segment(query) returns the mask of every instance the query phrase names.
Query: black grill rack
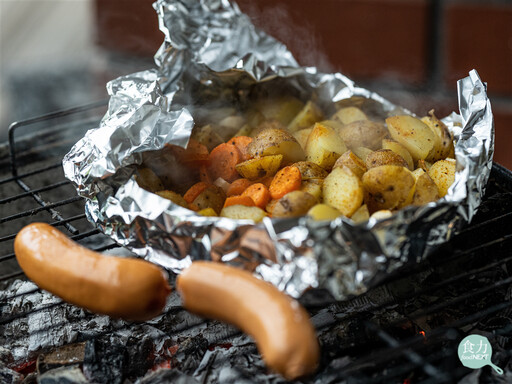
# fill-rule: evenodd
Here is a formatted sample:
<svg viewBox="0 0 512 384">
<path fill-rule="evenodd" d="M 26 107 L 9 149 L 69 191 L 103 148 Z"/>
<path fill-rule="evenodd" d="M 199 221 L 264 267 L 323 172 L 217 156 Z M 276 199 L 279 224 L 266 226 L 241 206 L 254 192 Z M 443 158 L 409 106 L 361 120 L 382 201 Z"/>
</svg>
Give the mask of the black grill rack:
<svg viewBox="0 0 512 384">
<path fill-rule="evenodd" d="M 484 330 L 499 355 L 500 363 L 494 357 L 492 362 L 507 364 L 511 356 L 512 344 L 508 339 L 512 332 L 512 296 L 509 291 L 512 281 L 512 207 L 512 173 L 494 163 L 486 196 L 478 214 L 470 225 L 448 243 L 442 246 L 426 261 L 403 270 L 366 294 L 348 301 L 320 307 L 308 307 L 322 342 L 323 360 L 319 373 L 311 380 L 324 382 L 379 383 L 453 383 L 472 372 L 458 361 L 456 349 L 459 341 L 473 330 Z M 8 147 L 0 148 L 0 169 L 9 170 L 0 172 L 0 289 L 5 289 L 15 278 L 27 279 L 16 263 L 13 247 L 14 236 L 26 223 L 43 221 L 59 228 L 80 243 L 99 252 L 118 247 L 85 219 L 83 200 L 77 196 L 73 186 L 64 177 L 61 164 L 62 157 L 86 130 L 97 126 L 107 103 L 101 102 L 58 112 L 10 125 Z M 29 311 L 0 319 L 0 326 L 31 312 Z M 437 316 L 441 317 L 434 326 L 418 326 Z M 488 382 L 493 382 L 491 371 L 487 366 Z M 391 318 L 386 315 L 392 312 L 398 314 Z"/>
</svg>

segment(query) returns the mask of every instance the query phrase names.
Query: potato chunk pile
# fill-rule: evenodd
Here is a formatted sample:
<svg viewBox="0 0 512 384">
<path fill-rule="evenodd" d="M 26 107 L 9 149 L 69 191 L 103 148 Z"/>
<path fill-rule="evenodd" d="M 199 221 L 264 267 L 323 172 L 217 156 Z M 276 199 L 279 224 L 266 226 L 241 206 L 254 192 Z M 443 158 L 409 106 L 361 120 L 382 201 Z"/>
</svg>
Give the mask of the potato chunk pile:
<svg viewBox="0 0 512 384">
<path fill-rule="evenodd" d="M 342 215 L 358 222 L 389 217 L 396 211 L 410 205 L 424 205 L 445 196 L 455 177 L 455 167 L 453 138 L 445 125 L 431 112 L 421 119 L 407 115 L 392 116 L 382 121 L 373 121 L 357 106 L 343 106 L 329 117 L 312 101 L 304 103 L 294 98 L 264 100 L 257 103 L 243 114 L 227 109 L 212 115 L 209 123 L 195 126 L 187 149 L 170 145 L 157 154 L 147 155 L 137 171 L 136 179 L 140 186 L 202 215 L 261 221 L 265 217 L 294 217 L 308 215 L 317 220 L 331 220 Z"/>
</svg>

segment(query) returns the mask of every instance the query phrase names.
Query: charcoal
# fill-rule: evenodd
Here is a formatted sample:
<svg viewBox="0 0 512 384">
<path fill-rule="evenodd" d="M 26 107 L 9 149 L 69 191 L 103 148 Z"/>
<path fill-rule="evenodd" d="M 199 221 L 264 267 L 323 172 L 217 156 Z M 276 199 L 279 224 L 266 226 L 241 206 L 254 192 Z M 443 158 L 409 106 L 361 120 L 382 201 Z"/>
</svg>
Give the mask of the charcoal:
<svg viewBox="0 0 512 384">
<path fill-rule="evenodd" d="M 84 375 L 77 364 L 73 366 L 67 366 L 54 369 L 46 372 L 38 377 L 37 382 L 39 384 L 89 384 L 89 382 Z"/>
<path fill-rule="evenodd" d="M 141 379 L 136 381 L 135 384 L 166 384 L 170 383 L 177 384 L 200 384 L 197 380 L 190 376 L 178 370 L 174 369 L 159 369 L 158 371 L 152 372 Z"/>
<path fill-rule="evenodd" d="M 49 370 L 68 365 L 75 365 L 84 361 L 85 349 L 85 343 L 76 343 L 57 348 L 48 353 L 39 355 L 37 361 L 37 371 L 41 374 Z"/>
<path fill-rule="evenodd" d="M 122 384 L 124 377 L 124 369 L 127 359 L 124 346 L 120 345 L 112 344 L 107 341 L 99 339 L 94 339 L 87 342 L 85 349 L 85 353 L 83 365 L 83 369 L 85 374 L 88 379 L 95 383 L 102 384 Z"/>
<path fill-rule="evenodd" d="M 21 383 L 23 379 L 23 375 L 22 375 L 15 371 L 9 368 L 1 362 L 0 363 L 0 383 L 5 384 L 17 384 Z"/>
</svg>

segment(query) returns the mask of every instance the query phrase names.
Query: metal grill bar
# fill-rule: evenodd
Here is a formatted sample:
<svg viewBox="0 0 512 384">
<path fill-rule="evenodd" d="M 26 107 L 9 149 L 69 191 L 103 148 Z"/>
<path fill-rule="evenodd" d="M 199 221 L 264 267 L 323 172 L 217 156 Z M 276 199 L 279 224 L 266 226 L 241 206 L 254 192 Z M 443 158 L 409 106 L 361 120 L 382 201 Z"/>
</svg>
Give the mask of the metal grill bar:
<svg viewBox="0 0 512 384">
<path fill-rule="evenodd" d="M 0 200 L 0 204 L 3 204 L 11 202 L 16 200 L 22 198 L 29 196 L 32 196 L 33 193 L 36 193 L 48 191 L 59 187 L 64 185 L 68 185 L 71 183 L 68 181 L 62 181 L 42 187 L 35 189 L 30 190 L 30 191 L 13 196 L 3 199 Z"/>
</svg>

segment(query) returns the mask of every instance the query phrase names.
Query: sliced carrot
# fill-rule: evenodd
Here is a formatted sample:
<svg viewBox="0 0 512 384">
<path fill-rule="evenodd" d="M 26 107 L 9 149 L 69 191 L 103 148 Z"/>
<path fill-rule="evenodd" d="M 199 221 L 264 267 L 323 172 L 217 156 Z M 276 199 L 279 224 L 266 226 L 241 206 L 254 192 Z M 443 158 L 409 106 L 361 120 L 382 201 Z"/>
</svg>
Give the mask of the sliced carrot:
<svg viewBox="0 0 512 384">
<path fill-rule="evenodd" d="M 255 206 L 254 202 L 250 197 L 246 196 L 233 196 L 229 197 L 225 200 L 224 207 L 226 207 L 234 205 Z"/>
<path fill-rule="evenodd" d="M 227 191 L 227 195 L 228 197 L 233 196 L 240 195 L 253 183 L 249 180 L 244 178 L 240 178 L 232 182 L 230 186 Z"/>
<path fill-rule="evenodd" d="M 298 168 L 294 166 L 287 166 L 280 170 L 274 177 L 269 188 L 270 194 L 273 199 L 279 199 L 288 193 L 293 191 L 299 189 L 301 185 L 301 174 Z"/>
<path fill-rule="evenodd" d="M 215 180 L 219 177 L 221 177 L 228 182 L 232 182 L 239 177 L 239 175 L 235 168 L 238 163 L 242 161 L 242 155 L 236 146 L 230 143 L 222 143 L 212 150 L 209 156 L 208 172 L 211 178 Z"/>
<path fill-rule="evenodd" d="M 232 138 L 229 142 L 237 147 L 241 153 L 244 161 L 249 159 L 247 147 L 254 140 L 250 137 L 246 136 L 238 136 L 233 138 Z"/>
<path fill-rule="evenodd" d="M 256 183 L 248 187 L 242 194 L 242 196 L 248 196 L 254 201 L 255 205 L 263 209 L 265 208 L 268 203 L 271 199 L 270 193 L 268 189 L 264 184 L 260 183 Z"/>
<path fill-rule="evenodd" d="M 213 181 L 211 177 L 208 172 L 208 169 L 206 165 L 201 165 L 199 168 L 199 172 L 200 180 L 208 184 L 213 184 Z"/>
<path fill-rule="evenodd" d="M 189 203 L 188 206 L 189 209 L 193 211 L 198 212 L 200 210 L 198 206 L 192 203 Z"/>
<path fill-rule="evenodd" d="M 190 204 L 191 203 L 202 193 L 209 185 L 208 183 L 202 181 L 193 185 L 183 196 L 185 201 Z"/>
<path fill-rule="evenodd" d="M 207 147 L 196 140 L 190 139 L 187 147 L 185 151 L 181 154 L 181 158 L 182 162 L 188 165 L 197 166 L 208 162 L 208 157 L 209 155 Z"/>
</svg>

